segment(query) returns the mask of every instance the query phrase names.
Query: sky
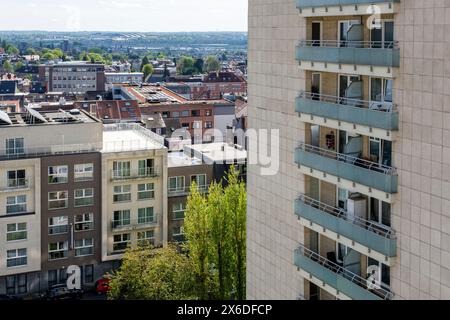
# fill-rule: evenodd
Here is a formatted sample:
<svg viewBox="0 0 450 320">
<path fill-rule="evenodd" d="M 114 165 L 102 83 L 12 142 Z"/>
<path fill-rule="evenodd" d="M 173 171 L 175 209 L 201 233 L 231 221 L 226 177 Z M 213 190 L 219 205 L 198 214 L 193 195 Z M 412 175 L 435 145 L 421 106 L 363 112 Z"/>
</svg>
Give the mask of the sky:
<svg viewBox="0 0 450 320">
<path fill-rule="evenodd" d="M 247 31 L 247 0 L 74 0 L 70 1 L 60 0 L 0 0 L 0 6 L 2 10 L 0 21 L 0 30 L 33 30 L 56 31 L 98 31 L 151 32 L 177 32 L 182 31 L 186 32 L 201 31 Z"/>
</svg>

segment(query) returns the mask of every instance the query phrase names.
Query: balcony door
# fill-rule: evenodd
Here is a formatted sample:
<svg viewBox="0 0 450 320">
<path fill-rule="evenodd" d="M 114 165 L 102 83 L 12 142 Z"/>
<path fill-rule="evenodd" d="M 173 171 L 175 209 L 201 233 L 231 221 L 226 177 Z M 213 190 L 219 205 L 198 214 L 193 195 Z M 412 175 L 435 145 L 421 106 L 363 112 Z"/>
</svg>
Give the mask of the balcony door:
<svg viewBox="0 0 450 320">
<path fill-rule="evenodd" d="M 353 83 L 360 83 L 361 81 L 361 77 L 357 75 L 339 75 L 338 78 L 339 98 L 361 98 L 359 97 L 353 97 L 356 95 L 352 93 L 351 96 L 348 96 L 348 93 L 350 93 L 348 89 L 350 88 Z M 359 93 L 359 96 L 361 96 L 361 93 Z"/>
<path fill-rule="evenodd" d="M 312 46 L 321 46 L 322 36 L 322 22 L 320 21 L 313 21 L 312 24 L 312 39 L 311 37 L 312 42 Z"/>
<path fill-rule="evenodd" d="M 339 47 L 347 47 L 348 45 L 348 41 L 350 41 L 354 39 L 349 39 L 348 35 L 351 28 L 355 25 L 361 25 L 361 24 L 360 20 L 346 20 L 342 21 L 338 21 L 338 43 Z"/>
<path fill-rule="evenodd" d="M 382 109 L 382 111 L 389 111 L 387 106 L 393 102 L 392 95 L 393 97 L 393 80 L 391 79 L 379 78 L 371 77 L 369 82 L 370 86 L 370 102 L 381 102 L 383 104 L 371 103 L 371 109 Z"/>
<path fill-rule="evenodd" d="M 320 100 L 321 88 L 321 74 L 319 73 L 312 73 L 311 78 L 311 89 L 312 99 L 315 100 Z"/>
<path fill-rule="evenodd" d="M 371 48 L 393 48 L 394 34 L 394 21 L 390 20 L 383 20 L 380 25 L 372 27 L 370 34 L 371 38 Z"/>
<path fill-rule="evenodd" d="M 383 140 L 378 138 L 370 137 L 369 142 L 370 156 L 370 160 L 379 164 L 387 166 L 392 166 L 392 141 Z"/>
</svg>

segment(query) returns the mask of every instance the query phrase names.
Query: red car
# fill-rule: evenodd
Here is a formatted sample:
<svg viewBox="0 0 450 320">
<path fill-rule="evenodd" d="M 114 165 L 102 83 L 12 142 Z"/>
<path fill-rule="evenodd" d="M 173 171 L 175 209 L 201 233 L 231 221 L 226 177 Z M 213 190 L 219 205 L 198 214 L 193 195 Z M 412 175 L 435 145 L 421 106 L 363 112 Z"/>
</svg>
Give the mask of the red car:
<svg viewBox="0 0 450 320">
<path fill-rule="evenodd" d="M 111 288 L 109 284 L 111 280 L 112 279 L 107 278 L 103 278 L 98 280 L 97 280 L 95 284 L 95 290 L 97 294 L 106 294 L 109 290 L 110 292 Z"/>
</svg>

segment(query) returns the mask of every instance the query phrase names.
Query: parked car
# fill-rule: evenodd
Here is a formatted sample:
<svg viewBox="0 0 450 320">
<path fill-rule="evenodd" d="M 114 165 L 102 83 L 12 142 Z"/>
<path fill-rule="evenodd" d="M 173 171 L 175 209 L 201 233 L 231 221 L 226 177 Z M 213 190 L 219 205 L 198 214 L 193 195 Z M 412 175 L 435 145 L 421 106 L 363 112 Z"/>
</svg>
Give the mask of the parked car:
<svg viewBox="0 0 450 320">
<path fill-rule="evenodd" d="M 65 284 L 61 284 L 59 285 L 55 285 L 53 286 L 49 289 L 47 291 L 42 298 L 48 300 L 54 300 L 73 299 L 81 299 L 83 294 L 83 290 L 76 290 L 78 289 L 69 290 Z"/>
<path fill-rule="evenodd" d="M 96 281 L 95 286 L 95 290 L 97 294 L 105 294 L 109 291 L 111 290 L 110 283 L 111 279 L 107 277 L 104 277 Z"/>
</svg>

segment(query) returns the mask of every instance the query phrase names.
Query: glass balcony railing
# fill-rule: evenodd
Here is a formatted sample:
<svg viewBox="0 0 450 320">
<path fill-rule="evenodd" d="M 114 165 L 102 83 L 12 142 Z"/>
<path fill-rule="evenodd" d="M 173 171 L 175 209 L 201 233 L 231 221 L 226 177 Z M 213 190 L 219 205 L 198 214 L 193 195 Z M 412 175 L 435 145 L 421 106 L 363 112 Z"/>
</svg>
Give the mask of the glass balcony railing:
<svg viewBox="0 0 450 320">
<path fill-rule="evenodd" d="M 399 114 L 396 105 L 391 102 L 384 102 L 360 100 L 327 95 L 318 94 L 307 92 L 301 92 L 296 101 L 296 112 L 303 113 L 325 118 L 377 128 L 386 130 L 395 131 L 399 130 Z"/>
<path fill-rule="evenodd" d="M 158 171 L 156 167 L 149 167 L 145 168 L 141 168 L 130 170 L 112 170 L 111 173 L 111 180 L 116 181 L 124 180 L 139 179 L 159 176 Z"/>
<path fill-rule="evenodd" d="M 326 284 L 354 300 L 391 300 L 394 296 L 392 292 L 381 284 L 375 283 L 356 274 L 314 252 L 301 245 L 294 253 L 294 262 L 297 267 L 305 271 Z"/>
<path fill-rule="evenodd" d="M 171 197 L 182 196 L 186 196 L 190 194 L 191 192 L 191 187 L 189 186 L 186 187 L 173 188 L 169 188 L 168 191 L 168 196 Z M 208 186 L 204 185 L 206 186 L 197 186 L 200 193 L 207 193 L 208 191 Z"/>
<path fill-rule="evenodd" d="M 0 192 L 5 192 L 21 190 L 30 188 L 29 187 L 29 184 L 28 179 L 8 179 L 6 185 L 0 186 Z"/>
<path fill-rule="evenodd" d="M 299 9 L 312 8 L 323 7 L 334 6 L 357 5 L 364 5 L 364 4 L 368 5 L 386 3 L 399 3 L 401 0 L 296 0 L 296 7 Z"/>
<path fill-rule="evenodd" d="M 393 229 L 375 222 L 367 220 L 357 216 L 351 216 L 343 209 L 331 206 L 311 198 L 303 194 L 295 201 L 295 212 L 299 217 L 304 218 L 312 222 L 358 243 L 364 246 L 390 257 L 396 257 L 397 243 L 395 233 Z"/>
<path fill-rule="evenodd" d="M 391 67 L 400 67 L 400 52 L 397 41 L 348 41 L 326 40 L 306 40 L 299 43 L 296 50 L 296 59 L 299 61 L 306 61 L 330 63 L 340 64 Z"/>
<path fill-rule="evenodd" d="M 112 220 L 111 226 L 114 231 L 119 230 L 132 230 L 143 229 L 151 227 L 157 225 L 157 220 L 156 215 L 153 217 L 144 217 L 136 219 L 134 219 Z"/>
<path fill-rule="evenodd" d="M 319 170 L 344 179 L 388 193 L 397 193 L 398 185 L 398 177 L 396 168 L 388 166 L 362 159 L 313 146 L 301 143 L 295 154 L 295 161 L 298 165 L 302 165 L 314 169 Z"/>
</svg>

